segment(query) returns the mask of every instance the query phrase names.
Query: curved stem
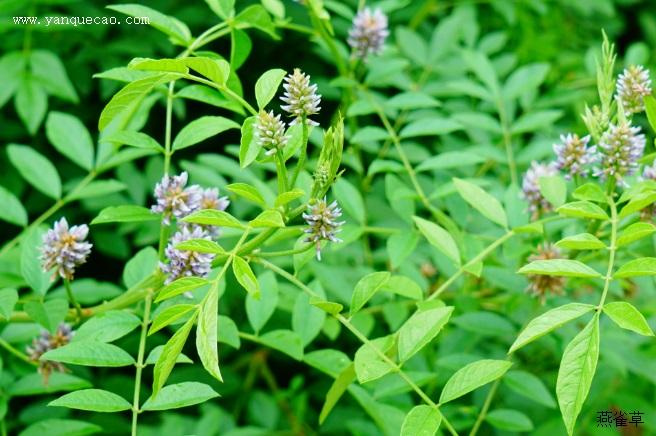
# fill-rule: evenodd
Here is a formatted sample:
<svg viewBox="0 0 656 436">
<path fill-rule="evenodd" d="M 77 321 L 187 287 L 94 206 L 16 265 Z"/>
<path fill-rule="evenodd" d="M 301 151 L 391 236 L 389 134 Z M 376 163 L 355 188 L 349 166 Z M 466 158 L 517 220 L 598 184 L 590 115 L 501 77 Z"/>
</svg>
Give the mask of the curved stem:
<svg viewBox="0 0 656 436">
<path fill-rule="evenodd" d="M 79 322 L 82 318 L 82 310 L 80 305 L 76 300 L 73 293 L 70 280 L 66 279 L 65 278 L 64 283 L 64 284 L 70 304 L 74 306 L 77 316 L 77 321 Z"/>
<path fill-rule="evenodd" d="M 279 195 L 282 194 L 288 190 L 287 185 L 287 173 L 285 164 L 283 156 L 281 150 L 277 148 L 276 152 L 275 157 L 277 168 L 278 191 Z"/>
<path fill-rule="evenodd" d="M 33 366 L 38 366 L 38 363 L 33 361 L 26 355 L 19 350 L 14 347 L 4 339 L 0 338 L 0 346 L 6 350 L 11 354 L 23 361 Z"/>
<path fill-rule="evenodd" d="M 486 397 L 482 408 L 473 427 L 468 436 L 475 436 L 477 433 L 482 423 L 486 416 L 490 406 L 493 398 L 500 383 L 501 379 L 500 377 L 494 381 Z"/>
<path fill-rule="evenodd" d="M 314 244 L 309 244 L 298 248 L 286 250 L 271 252 L 257 252 L 252 254 L 253 257 L 277 257 L 293 255 L 303 253 L 315 247 Z"/>
</svg>

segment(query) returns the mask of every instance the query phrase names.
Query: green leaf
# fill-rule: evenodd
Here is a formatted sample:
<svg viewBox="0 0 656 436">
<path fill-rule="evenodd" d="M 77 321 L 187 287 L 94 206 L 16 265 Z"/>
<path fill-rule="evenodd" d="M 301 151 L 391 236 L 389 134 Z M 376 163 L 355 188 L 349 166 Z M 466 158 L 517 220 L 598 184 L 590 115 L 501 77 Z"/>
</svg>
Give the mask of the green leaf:
<svg viewBox="0 0 656 436">
<path fill-rule="evenodd" d="M 306 193 L 302 189 L 296 188 L 295 189 L 285 192 L 279 195 L 278 196 L 275 201 L 274 204 L 275 207 L 280 207 L 285 205 L 296 199 L 303 197 Z"/>
<path fill-rule="evenodd" d="M 166 308 L 157 315 L 153 321 L 148 331 L 148 335 L 151 335 L 180 319 L 193 310 L 194 310 L 198 307 L 194 304 L 177 304 Z"/>
<path fill-rule="evenodd" d="M 240 166 L 242 168 L 248 167 L 257 157 L 262 147 L 255 132 L 256 116 L 252 116 L 245 119 L 241 128 L 241 135 L 239 156 Z"/>
<path fill-rule="evenodd" d="M 126 145 L 138 148 L 158 151 L 159 152 L 164 152 L 164 148 L 153 138 L 145 133 L 127 130 L 123 130 L 111 134 L 102 138 L 103 141 L 112 142 L 119 145 Z"/>
<path fill-rule="evenodd" d="M 112 342 L 128 334 L 142 324 L 141 320 L 133 314 L 126 311 L 115 310 L 99 314 L 94 316 L 79 327 L 74 336 L 72 341 L 87 341 Z"/>
<path fill-rule="evenodd" d="M 3 87 L 0 90 L 0 109 L 9 101 L 16 91 L 20 83 L 22 77 L 22 73 L 25 69 L 25 58 L 22 52 L 16 51 L 11 51 L 0 57 L 0 83 L 3 83 Z"/>
<path fill-rule="evenodd" d="M 258 79 L 255 85 L 255 94 L 257 103 L 260 110 L 264 109 L 269 102 L 273 99 L 278 90 L 283 79 L 287 73 L 281 69 L 271 69 L 262 74 Z"/>
<path fill-rule="evenodd" d="M 0 185 L 0 203 L 2 206 L 0 209 L 0 219 L 19 226 L 26 226 L 28 221 L 27 213 L 20 200 L 13 194 Z"/>
<path fill-rule="evenodd" d="M 97 389 L 84 389 L 65 394 L 57 399 L 50 402 L 48 406 L 66 407 L 74 409 L 98 412 L 117 412 L 131 409 L 132 405 L 122 397 L 114 393 L 105 390 Z"/>
<path fill-rule="evenodd" d="M 509 322 L 506 318 L 494 312 L 482 311 L 469 311 L 458 316 L 452 319 L 452 323 L 466 331 L 470 331 L 483 336 L 491 336 L 508 337 L 515 334 L 515 330 L 513 324 Z"/>
<path fill-rule="evenodd" d="M 634 306 L 627 302 L 612 302 L 604 305 L 603 310 L 616 324 L 622 328 L 633 331 L 644 336 L 654 336 L 654 333 L 644 317 Z"/>
<path fill-rule="evenodd" d="M 514 432 L 531 432 L 534 428 L 533 424 L 529 417 L 519 411 L 508 409 L 495 409 L 497 410 L 490 411 L 485 418 L 487 422 L 497 429 Z"/>
<path fill-rule="evenodd" d="M 99 118 L 98 128 L 101 131 L 105 130 L 116 118 L 130 116 L 146 95 L 150 93 L 155 87 L 172 79 L 172 76 L 167 74 L 156 74 L 129 83 L 113 96 L 109 103 L 105 106 Z"/>
<path fill-rule="evenodd" d="M 185 217 L 181 221 L 191 223 L 224 227 L 228 227 L 242 229 L 246 227 L 235 218 L 227 212 L 213 209 L 203 209 Z"/>
<path fill-rule="evenodd" d="M 147 17 L 149 25 L 169 36 L 176 44 L 186 46 L 191 42 L 192 38 L 191 33 L 186 25 L 175 17 L 165 15 L 157 11 L 146 6 L 135 4 L 125 4 L 121 5 L 115 5 L 107 6 L 107 8 L 121 13 L 135 17 Z"/>
<path fill-rule="evenodd" d="M 539 184 L 540 192 L 545 199 L 556 208 L 560 207 L 565 203 L 567 195 L 567 187 L 565 181 L 562 176 L 548 176 L 546 177 L 540 177 L 538 182 Z"/>
<path fill-rule="evenodd" d="M 407 277 L 398 275 L 393 275 L 383 287 L 384 291 L 392 292 L 405 297 L 417 300 L 421 300 L 423 297 L 423 292 L 421 287 L 413 280 Z"/>
<path fill-rule="evenodd" d="M 517 370 L 507 371 L 503 381 L 510 389 L 526 398 L 532 400 L 549 408 L 556 408 L 556 403 L 553 397 L 542 381 L 537 377 L 529 372 Z"/>
<path fill-rule="evenodd" d="M 185 407 L 206 402 L 211 399 L 220 396 L 209 385 L 197 382 L 184 382 L 166 386 L 155 396 L 149 398 L 142 406 L 142 410 L 149 411 L 165 410 Z"/>
<path fill-rule="evenodd" d="M 173 142 L 173 150 L 178 150 L 186 148 L 196 144 L 218 134 L 230 129 L 239 129 L 240 125 L 229 119 L 218 116 L 203 116 L 189 123 L 178 133 Z"/>
<path fill-rule="evenodd" d="M 160 220 L 160 216 L 151 212 L 150 210 L 144 207 L 132 205 L 124 205 L 120 206 L 111 206 L 104 209 L 91 222 L 92 225 L 118 222 L 136 222 L 155 221 Z"/>
<path fill-rule="evenodd" d="M 631 198 L 629 202 L 622 208 L 619 214 L 619 218 L 623 218 L 635 212 L 639 211 L 652 204 L 656 201 L 656 192 L 652 191 L 645 192 L 641 192 Z"/>
<path fill-rule="evenodd" d="M 567 259 L 550 259 L 546 260 L 537 260 L 530 263 L 519 269 L 517 273 L 524 274 L 529 274 L 546 275 L 566 277 L 598 278 L 603 276 L 601 274 L 579 261 Z"/>
<path fill-rule="evenodd" d="M 438 225 L 419 217 L 414 216 L 413 219 L 418 228 L 430 244 L 434 246 L 458 265 L 460 265 L 460 254 L 454 239 L 448 232 Z"/>
<path fill-rule="evenodd" d="M 256 218 L 249 222 L 249 225 L 254 228 L 278 228 L 285 227 L 285 223 L 281 214 L 278 210 L 272 209 L 262 211 Z"/>
<path fill-rule="evenodd" d="M 102 428 L 98 425 L 82 421 L 67 419 L 46 419 L 32 424 L 21 432 L 19 436 L 41 436 L 45 435 L 52 436 L 84 436 L 96 433 L 101 432 Z"/>
<path fill-rule="evenodd" d="M 45 302 L 32 300 L 25 302 L 24 308 L 30 318 L 37 322 L 46 329 L 52 333 L 56 330 L 58 325 L 64 320 L 68 310 L 68 301 L 62 298 L 55 299 L 52 299 Z"/>
<path fill-rule="evenodd" d="M 335 379 L 327 393 L 326 398 L 321 410 L 319 418 L 319 423 L 321 426 L 336 404 L 346 391 L 348 387 L 356 378 L 356 376 L 354 364 L 351 363 L 343 369 Z"/>
<path fill-rule="evenodd" d="M 243 29 L 241 28 L 254 27 L 270 35 L 275 39 L 279 39 L 275 31 L 275 26 L 269 15 L 261 5 L 255 4 L 243 9 L 235 18 L 238 28 Z"/>
<path fill-rule="evenodd" d="M 205 239 L 190 239 L 174 245 L 176 249 L 181 250 L 192 251 L 202 253 L 209 253 L 216 254 L 225 255 L 228 253 L 219 244 L 213 241 Z"/>
<path fill-rule="evenodd" d="M 295 332 L 288 330 L 273 330 L 259 337 L 259 341 L 263 344 L 269 347 L 277 350 L 288 355 L 296 360 L 301 361 L 303 358 L 303 342 L 300 336 Z"/>
<path fill-rule="evenodd" d="M 219 367 L 218 346 L 218 312 L 219 290 L 218 283 L 214 283 L 207 294 L 201 307 L 196 330 L 196 346 L 200 360 L 207 372 L 218 380 L 223 381 Z"/>
<path fill-rule="evenodd" d="M 417 166 L 416 171 L 419 172 L 431 170 L 436 170 L 454 168 L 458 168 L 476 165 L 486 161 L 486 158 L 478 154 L 461 151 L 446 151 L 448 152 L 443 152 L 424 160 Z"/>
<path fill-rule="evenodd" d="M 518 118 L 513 124 L 511 128 L 511 133 L 514 135 L 543 129 L 550 126 L 563 115 L 563 111 L 559 110 L 544 110 L 540 111 L 527 113 Z"/>
<path fill-rule="evenodd" d="M 44 295 L 52 283 L 51 279 L 52 275 L 51 272 L 43 271 L 40 259 L 40 248 L 43 242 L 42 240 L 44 232 L 42 229 L 36 228 L 25 235 L 21 245 L 20 272 L 26 282 L 37 294 Z"/>
<path fill-rule="evenodd" d="M 333 186 L 333 192 L 341 207 L 360 224 L 364 224 L 365 220 L 365 206 L 364 201 L 359 191 L 349 182 L 345 178 L 340 178 Z"/>
<path fill-rule="evenodd" d="M 18 300 L 18 294 L 16 289 L 10 288 L 4 288 L 0 290 L 0 315 L 7 320 L 9 319 Z"/>
<path fill-rule="evenodd" d="M 431 108 L 441 106 L 440 102 L 429 95 L 421 92 L 410 91 L 397 94 L 385 101 L 385 106 L 389 108 L 401 110 L 415 110 L 421 108 Z"/>
<path fill-rule="evenodd" d="M 161 355 L 165 345 L 160 345 L 154 348 L 153 348 L 147 357 L 145 363 L 146 365 L 155 364 Z M 180 353 L 176 359 L 174 363 L 194 363 L 189 357 L 182 353 Z"/>
<path fill-rule="evenodd" d="M 462 396 L 484 385 L 493 381 L 502 376 L 512 366 L 512 362 L 501 360 L 492 360 L 486 359 L 473 362 L 460 369 L 453 374 L 444 387 L 440 396 L 440 404 L 446 403 Z"/>
<path fill-rule="evenodd" d="M 242 258 L 235 255 L 232 265 L 233 272 L 237 280 L 241 285 L 252 297 L 256 299 L 260 298 L 260 287 L 258 281 L 248 263 Z"/>
<path fill-rule="evenodd" d="M 186 74 L 188 73 L 188 69 L 185 65 L 184 60 L 180 59 L 169 59 L 165 58 L 161 59 L 139 58 L 135 58 L 128 64 L 128 68 L 136 70 L 179 73 Z"/>
<path fill-rule="evenodd" d="M 33 78 L 29 76 L 23 76 L 15 96 L 15 108 L 21 120 L 26 127 L 30 135 L 34 135 L 37 131 L 47 111 L 48 103 L 46 90 Z"/>
<path fill-rule="evenodd" d="M 166 382 L 179 356 L 193 326 L 198 316 L 199 311 L 195 311 L 190 318 L 166 343 L 154 367 L 153 380 L 153 397 L 156 397 Z"/>
<path fill-rule="evenodd" d="M 253 329 L 257 334 L 272 316 L 277 306 L 279 293 L 277 283 L 275 277 L 272 272 L 268 271 L 261 275 L 258 281 L 260 283 L 261 293 L 257 299 L 250 294 L 246 297 L 246 312 L 248 320 Z"/>
<path fill-rule="evenodd" d="M 203 278 L 190 276 L 192 277 L 182 277 L 170 283 L 162 288 L 156 296 L 155 302 L 160 302 L 164 300 L 198 288 L 209 283 L 209 281 Z"/>
<path fill-rule="evenodd" d="M 387 238 L 386 248 L 387 254 L 393 270 L 398 269 L 408 257 L 412 254 L 416 247 L 418 242 L 418 234 L 413 231 L 408 231 L 409 229 L 395 233 Z"/>
<path fill-rule="evenodd" d="M 640 239 L 648 236 L 656 232 L 656 228 L 653 224 L 645 222 L 638 222 L 630 225 L 625 230 L 621 232 L 617 240 L 617 247 L 621 247 L 629 244 Z"/>
<path fill-rule="evenodd" d="M 515 341 L 510 348 L 509 353 L 511 353 L 533 341 L 560 327 L 566 323 L 594 310 L 595 306 L 589 304 L 569 303 L 557 308 L 552 309 L 530 321 L 526 327 L 520 333 Z"/>
<path fill-rule="evenodd" d="M 340 313 L 343 309 L 343 305 L 338 303 L 332 302 L 327 301 L 316 297 L 311 297 L 309 301 L 310 304 L 319 308 L 327 313 L 332 315 L 336 315 Z"/>
<path fill-rule="evenodd" d="M 591 201 L 604 204 L 608 202 L 605 194 L 601 187 L 594 183 L 587 183 L 578 187 L 572 194 L 573 197 L 579 200 Z"/>
<path fill-rule="evenodd" d="M 193 70 L 211 80 L 211 81 L 220 85 L 224 85 L 230 76 L 230 65 L 225 59 L 215 59 L 204 57 L 189 57 L 184 59 L 186 65 Z"/>
<path fill-rule="evenodd" d="M 487 218 L 505 228 L 508 227 L 507 217 L 502 205 L 497 199 L 473 183 L 460 179 L 454 177 L 453 181 L 456 188 L 465 201 Z"/>
<path fill-rule="evenodd" d="M 157 250 L 152 247 L 145 247 L 135 254 L 126 264 L 124 268 L 122 278 L 127 288 L 132 288 L 152 274 L 152 272 L 157 270 L 159 260 Z"/>
<path fill-rule="evenodd" d="M 502 94 L 503 98 L 507 100 L 511 100 L 519 97 L 533 90 L 538 87 L 543 83 L 550 68 L 549 64 L 543 63 L 535 63 L 533 64 L 525 65 L 513 71 L 506 81 L 503 87 Z"/>
<path fill-rule="evenodd" d="M 568 434 L 573 434 L 575 424 L 589 391 L 596 369 L 599 352 L 599 319 L 596 315 L 587 325 L 567 346 L 563 354 L 558 374 L 556 389 L 557 397 L 561 412 Z"/>
<path fill-rule="evenodd" d="M 326 318 L 326 312 L 320 308 L 310 304 L 310 297 L 304 293 L 299 293 L 296 298 L 292 313 L 292 329 L 300 336 L 305 347 L 314 340 L 321 331 Z"/>
<path fill-rule="evenodd" d="M 395 344 L 395 340 L 394 335 L 390 335 L 372 340 L 368 343 L 363 344 L 356 352 L 354 360 L 355 370 L 358 381 L 362 384 L 379 378 L 391 372 L 395 368 L 381 358 L 376 350 L 377 349 L 384 354 L 388 354 Z"/>
<path fill-rule="evenodd" d="M 430 117 L 428 118 L 420 119 L 409 123 L 401 130 L 400 135 L 401 138 L 408 138 L 424 136 L 439 136 L 448 134 L 458 130 L 462 130 L 463 128 L 462 124 L 454 120 L 447 118 Z"/>
<path fill-rule="evenodd" d="M 555 244 L 557 247 L 562 248 L 576 250 L 596 250 L 606 248 L 605 244 L 593 235 L 588 233 L 583 233 L 575 235 L 566 237 L 562 239 Z"/>
<path fill-rule="evenodd" d="M 643 101 L 645 105 L 646 112 L 649 123 L 652 129 L 652 131 L 656 131 L 656 99 L 652 95 L 648 95 L 643 97 Z"/>
<path fill-rule="evenodd" d="M 94 164 L 94 145 L 90 134 L 82 122 L 76 117 L 65 113 L 53 111 L 48 116 L 46 123 L 46 134 L 49 140 L 59 152 L 84 169 L 91 170 Z"/>
<path fill-rule="evenodd" d="M 563 216 L 570 217 L 603 220 L 608 220 L 609 218 L 605 211 L 595 204 L 588 201 L 577 201 L 562 205 L 557 210 L 558 213 Z"/>
<path fill-rule="evenodd" d="M 652 257 L 641 258 L 632 260 L 623 265 L 613 274 L 613 278 L 623 278 L 639 276 L 649 276 L 656 275 L 656 258 Z"/>
<path fill-rule="evenodd" d="M 426 405 L 419 405 L 412 408 L 405 418 L 402 425 L 400 436 L 432 436 L 436 434 L 441 424 L 442 416 L 436 408 Z"/>
<path fill-rule="evenodd" d="M 94 198 L 105 196 L 128 189 L 126 185 L 116 180 L 110 179 L 108 180 L 101 180 L 93 181 L 79 190 L 68 195 L 69 200 L 77 199 Z"/>
<path fill-rule="evenodd" d="M 46 352 L 40 358 L 41 362 L 47 360 L 77 365 L 101 367 L 118 367 L 132 365 L 136 362 L 127 352 L 114 345 L 95 341 L 75 341 L 61 347 Z"/>
<path fill-rule="evenodd" d="M 438 307 L 426 310 L 418 310 L 399 328 L 398 349 L 399 361 L 404 362 L 418 352 L 435 338 L 449 319 L 453 311 L 453 307 Z"/>
<path fill-rule="evenodd" d="M 377 272 L 371 273 L 361 278 L 355 286 L 352 296 L 350 311 L 351 316 L 358 312 L 388 281 L 391 276 L 390 272 Z"/>
<path fill-rule="evenodd" d="M 62 191 L 60 178 L 54 165 L 45 157 L 30 147 L 22 145 L 11 144 L 7 146 L 7 154 L 12 164 L 18 171 L 24 179 L 40 192 L 54 199 L 60 198 Z"/>
<path fill-rule="evenodd" d="M 220 315 L 218 317 L 218 324 L 217 328 L 218 332 L 218 342 L 224 343 L 233 347 L 239 350 L 241 343 L 238 330 L 235 322 L 230 318 L 226 316 Z"/>
<path fill-rule="evenodd" d="M 225 187 L 228 191 L 232 192 L 237 195 L 258 205 L 266 208 L 266 201 L 257 188 L 245 183 L 233 183 Z"/>
<path fill-rule="evenodd" d="M 54 372 L 50 374 L 47 385 L 44 384 L 42 375 L 34 372 L 20 378 L 9 385 L 7 392 L 11 397 L 22 396 L 30 396 L 55 393 L 65 391 L 71 391 L 88 388 L 92 386 L 90 382 L 81 378 L 66 373 Z"/>
<path fill-rule="evenodd" d="M 211 9 L 221 18 L 225 20 L 234 13 L 234 8 L 236 0 L 205 0 Z"/>
</svg>

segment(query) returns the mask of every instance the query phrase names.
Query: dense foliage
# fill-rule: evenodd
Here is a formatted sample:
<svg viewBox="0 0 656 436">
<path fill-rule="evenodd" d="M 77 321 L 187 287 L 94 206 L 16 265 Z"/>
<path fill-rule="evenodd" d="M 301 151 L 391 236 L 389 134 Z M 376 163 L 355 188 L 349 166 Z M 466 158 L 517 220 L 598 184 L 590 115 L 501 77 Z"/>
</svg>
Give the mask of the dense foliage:
<svg viewBox="0 0 656 436">
<path fill-rule="evenodd" d="M 275 0 L 152 1 L 129 5 L 67 0 L 0 0 L 0 219 L 4 223 L 0 253 L 0 432 L 21 435 L 146 434 L 247 435 L 292 434 L 416 435 L 449 434 L 587 434 L 625 422 L 621 434 L 656 434 L 655 237 L 656 168 L 653 144 L 656 115 L 649 70 L 656 41 L 656 16 L 648 1 L 620 0 L 492 2 Z M 40 25 L 15 21 L 19 16 L 39 16 Z M 109 24 L 83 23 L 85 17 L 104 17 Z"/>
</svg>

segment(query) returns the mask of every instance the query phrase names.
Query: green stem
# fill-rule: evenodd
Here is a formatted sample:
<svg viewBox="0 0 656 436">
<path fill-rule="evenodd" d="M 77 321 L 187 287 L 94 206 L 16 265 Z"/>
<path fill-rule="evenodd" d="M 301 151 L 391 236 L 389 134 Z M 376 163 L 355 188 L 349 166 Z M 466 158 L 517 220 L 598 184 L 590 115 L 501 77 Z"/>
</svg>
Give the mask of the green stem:
<svg viewBox="0 0 656 436">
<path fill-rule="evenodd" d="M 483 406 L 471 431 L 470 432 L 469 436 L 476 436 L 477 433 L 482 423 L 486 416 L 490 406 L 493 398 L 497 390 L 501 380 L 501 378 L 497 378 L 492 385 L 485 399 Z"/>
<path fill-rule="evenodd" d="M 82 315 L 82 310 L 80 305 L 75 298 L 71 287 L 71 283 L 69 279 L 64 279 L 64 284 L 70 304 L 74 306 L 77 316 L 77 322 L 81 321 L 83 316 Z"/>
<path fill-rule="evenodd" d="M 303 116 L 301 120 L 302 124 L 302 134 L 301 153 L 296 167 L 292 177 L 291 182 L 289 186 L 293 189 L 295 186 L 298 177 L 305 164 L 307 156 L 308 140 L 308 125 L 306 116 Z"/>
<path fill-rule="evenodd" d="M 175 81 L 170 81 L 168 88 L 166 104 L 166 113 L 165 136 L 165 150 L 164 173 L 166 175 L 168 175 L 170 171 L 170 165 L 172 153 L 171 147 L 172 127 L 172 108 L 173 104 L 174 92 Z"/>
<path fill-rule="evenodd" d="M 149 293 L 145 299 L 145 305 L 140 338 L 136 367 L 135 384 L 134 389 L 132 411 L 132 428 L 131 432 L 132 436 L 137 436 L 138 416 L 140 412 L 140 392 L 142 371 L 145 366 L 144 362 L 147 333 L 150 320 L 150 316 L 152 301 L 152 293 Z"/>
<path fill-rule="evenodd" d="M 38 363 L 33 361 L 26 355 L 19 350 L 14 347 L 8 342 L 0 337 L 0 346 L 13 355 L 23 361 L 33 366 L 38 366 Z"/>
<path fill-rule="evenodd" d="M 279 195 L 284 193 L 288 191 L 287 184 L 287 173 L 283 155 L 279 148 L 276 152 L 275 157 L 277 168 L 278 191 Z"/>
<path fill-rule="evenodd" d="M 277 257 L 293 255 L 303 253 L 315 247 L 312 243 L 298 248 L 286 250 L 270 252 L 256 252 L 251 255 L 257 257 L 263 258 L 272 257 Z"/>
<path fill-rule="evenodd" d="M 441 412 L 438 405 L 434 402 L 428 396 L 399 366 L 377 347 L 372 344 L 367 337 L 363 334 L 346 318 L 340 314 L 336 314 L 332 316 L 336 319 L 364 344 L 366 344 L 384 361 L 421 397 L 423 401 L 440 413 L 444 424 L 452 435 L 457 435 L 457 433 L 447 419 Z M 256 260 L 270 270 L 283 277 L 303 291 L 311 297 L 319 297 L 316 293 L 297 278 L 278 266 L 262 259 Z"/>
<path fill-rule="evenodd" d="M 604 287 L 600 301 L 597 307 L 597 311 L 600 312 L 603 308 L 612 279 L 613 272 L 617 247 L 617 232 L 618 224 L 617 207 L 612 194 L 608 195 L 608 203 L 610 207 L 611 215 L 611 234 L 609 250 L 609 258 L 607 270 L 604 280 Z"/>
<path fill-rule="evenodd" d="M 483 250 L 476 256 L 464 264 L 438 288 L 435 292 L 428 296 L 427 301 L 433 300 L 438 297 L 456 280 L 470 267 L 476 263 L 483 260 L 499 246 L 515 235 L 515 231 L 510 230 Z"/>
</svg>

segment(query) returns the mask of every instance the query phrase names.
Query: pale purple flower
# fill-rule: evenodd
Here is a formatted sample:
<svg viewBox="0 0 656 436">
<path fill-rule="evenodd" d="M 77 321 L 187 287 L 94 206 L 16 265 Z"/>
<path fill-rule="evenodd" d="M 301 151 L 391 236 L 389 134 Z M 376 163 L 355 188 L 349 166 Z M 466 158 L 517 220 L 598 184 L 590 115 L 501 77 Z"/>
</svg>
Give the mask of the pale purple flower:
<svg viewBox="0 0 656 436">
<path fill-rule="evenodd" d="M 378 8 L 373 10 L 369 8 L 364 8 L 358 12 L 353 21 L 352 26 L 349 32 L 348 43 L 355 51 L 355 56 L 361 59 L 367 58 L 369 54 L 379 54 L 383 49 L 385 40 L 389 36 L 388 23 L 388 17 Z"/>
<path fill-rule="evenodd" d="M 200 196 L 196 210 L 200 210 L 211 209 L 223 211 L 229 206 L 230 202 L 228 198 L 224 196 L 219 198 L 219 188 L 207 188 L 205 189 L 200 189 Z M 193 232 L 194 228 L 200 228 L 208 233 L 212 238 L 216 239 L 221 234 L 221 230 L 220 226 L 204 225 L 192 223 L 180 222 L 180 228 L 187 228 L 188 230 Z"/>
<path fill-rule="evenodd" d="M 531 219 L 537 219 L 542 214 L 553 210 L 552 205 L 545 199 L 540 191 L 539 181 L 541 177 L 557 176 L 558 171 L 554 162 L 548 164 L 544 164 L 533 161 L 530 167 L 525 174 L 522 183 L 522 196 L 529 204 L 528 210 L 531 214 Z"/>
<path fill-rule="evenodd" d="M 644 166 L 642 177 L 646 180 L 656 180 L 656 163 L 653 164 L 648 166 Z"/>
<path fill-rule="evenodd" d="M 282 150 L 287 143 L 289 138 L 285 134 L 285 124 L 281 119 L 280 115 L 274 115 L 273 111 L 267 112 L 262 110 L 258 116 L 255 125 L 255 132 L 259 145 L 267 149 L 266 155 L 270 155 L 275 154 L 278 150 Z"/>
<path fill-rule="evenodd" d="M 624 70 L 618 79 L 617 84 L 616 98 L 622 103 L 625 113 L 630 114 L 644 111 L 645 109 L 643 98 L 652 93 L 649 71 L 640 65 L 632 65 Z"/>
<path fill-rule="evenodd" d="M 25 349 L 31 361 L 39 363 L 38 370 L 43 377 L 46 384 L 48 380 L 49 375 L 55 370 L 62 372 L 66 371 L 66 367 L 62 363 L 45 360 L 41 361 L 40 357 L 48 351 L 58 348 L 69 343 L 74 335 L 72 328 L 68 323 L 61 323 L 54 334 L 52 334 L 46 330 L 42 330 L 38 337 L 33 339 L 32 344 Z"/>
<path fill-rule="evenodd" d="M 72 280 L 75 272 L 76 267 L 85 263 L 87 258 L 90 253 L 92 245 L 86 241 L 89 229 L 87 225 L 76 225 L 69 228 L 66 218 L 62 217 L 60 220 L 54 223 L 53 229 L 49 229 L 43 236 L 43 243 L 41 247 L 41 255 L 42 267 L 44 271 L 49 271 L 54 268 L 53 278 L 57 275 L 67 280 Z"/>
<path fill-rule="evenodd" d="M 588 135 L 580 138 L 575 134 L 560 135 L 561 143 L 553 144 L 553 149 L 557 157 L 556 164 L 558 169 L 565 172 L 565 177 L 570 180 L 572 176 L 579 175 L 585 177 L 589 174 L 589 165 L 596 161 L 597 156 L 596 151 L 596 146 L 587 147 L 591 137 Z"/>
<path fill-rule="evenodd" d="M 285 90 L 284 94 L 280 99 L 287 104 L 280 107 L 296 118 L 289 124 L 293 125 L 301 121 L 305 117 L 308 124 L 316 126 L 318 123 L 307 118 L 318 113 L 320 109 L 321 95 L 317 94 L 317 84 L 310 84 L 310 76 L 302 73 L 300 69 L 295 68 L 292 74 L 289 74 L 285 77 L 283 86 Z"/>
<path fill-rule="evenodd" d="M 320 245 L 321 241 L 325 240 L 338 243 L 343 241 L 335 236 L 340 232 L 344 221 L 336 221 L 342 214 L 341 208 L 339 208 L 337 202 L 335 201 L 328 205 L 325 198 L 322 200 L 317 200 L 313 203 L 308 205 L 308 212 L 302 215 L 309 227 L 303 231 L 308 235 L 304 241 L 315 244 L 316 248 L 316 255 L 318 260 L 321 260 Z"/>
<path fill-rule="evenodd" d="M 615 125 L 611 124 L 608 129 L 601 137 L 599 146 L 600 158 L 600 168 L 596 169 L 595 175 L 605 180 L 610 177 L 614 177 L 618 185 L 626 185 L 624 178 L 635 173 L 638 168 L 638 160 L 642 157 L 644 150 L 646 141 L 644 135 L 640 133 L 640 128 L 632 126 L 625 122 Z"/>
<path fill-rule="evenodd" d="M 170 225 L 170 217 L 173 216 L 178 219 L 185 217 L 198 209 L 202 194 L 200 186 L 194 185 L 186 187 L 188 180 L 188 176 L 187 172 L 183 172 L 179 175 L 171 177 L 168 174 L 164 176 L 160 182 L 156 184 L 154 195 L 157 203 L 151 207 L 151 212 L 164 214 L 162 222 L 166 225 Z"/>
<path fill-rule="evenodd" d="M 213 253 L 202 253 L 186 250 L 181 250 L 174 247 L 181 243 L 193 239 L 200 239 L 211 240 L 210 235 L 204 230 L 198 226 L 191 228 L 184 226 L 172 236 L 165 250 L 165 254 L 168 261 L 167 263 L 160 262 L 160 268 L 167 276 L 165 283 L 167 284 L 179 278 L 188 276 L 203 277 L 207 277 L 211 269 L 211 263 L 215 256 Z"/>
</svg>

